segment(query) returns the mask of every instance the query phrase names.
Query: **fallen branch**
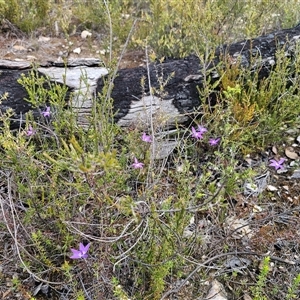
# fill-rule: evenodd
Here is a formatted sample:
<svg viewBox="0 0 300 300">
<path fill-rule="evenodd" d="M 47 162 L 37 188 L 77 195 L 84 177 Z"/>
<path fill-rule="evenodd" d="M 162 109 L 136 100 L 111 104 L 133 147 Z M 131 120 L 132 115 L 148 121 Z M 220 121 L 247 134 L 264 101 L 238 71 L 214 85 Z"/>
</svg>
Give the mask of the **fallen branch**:
<svg viewBox="0 0 300 300">
<path fill-rule="evenodd" d="M 162 119 L 166 127 L 172 128 L 177 123 L 183 123 L 189 121 L 189 115 L 201 110 L 201 104 L 199 90 L 203 89 L 208 77 L 211 83 L 217 83 L 220 79 L 219 69 L 224 61 L 228 65 L 235 65 L 258 73 L 260 79 L 268 76 L 277 63 L 276 53 L 280 49 L 284 50 L 284 55 L 290 57 L 297 55 L 297 49 L 296 45 L 300 38 L 300 25 L 294 28 L 276 31 L 267 35 L 220 47 L 216 50 L 212 59 L 204 64 L 201 64 L 199 58 L 193 55 L 182 59 L 171 59 L 161 63 L 151 63 L 148 68 L 142 67 L 119 70 L 113 82 L 114 86 L 111 95 L 114 101 L 115 121 L 122 126 L 129 126 L 142 123 L 146 126 L 149 125 L 149 121 L 158 116 Z M 67 84 L 70 90 L 75 92 L 71 105 L 78 110 L 79 123 L 85 125 L 92 109 L 92 100 L 98 92 L 102 91 L 105 81 L 102 77 L 108 74 L 108 69 L 99 67 L 100 61 L 93 59 L 84 59 L 80 60 L 64 62 L 49 62 L 36 68 L 41 75 L 47 75 L 50 79 L 59 83 Z M 31 63 L 0 60 L 0 97 L 8 92 L 8 97 L 0 106 L 2 113 L 11 107 L 14 111 L 14 126 L 19 126 L 24 120 L 24 114 L 33 109 L 24 99 L 27 97 L 26 90 L 16 82 L 23 72 L 27 74 L 31 68 Z M 150 94 L 150 84 L 152 89 Z M 40 113 L 36 111 L 34 115 Z"/>
</svg>

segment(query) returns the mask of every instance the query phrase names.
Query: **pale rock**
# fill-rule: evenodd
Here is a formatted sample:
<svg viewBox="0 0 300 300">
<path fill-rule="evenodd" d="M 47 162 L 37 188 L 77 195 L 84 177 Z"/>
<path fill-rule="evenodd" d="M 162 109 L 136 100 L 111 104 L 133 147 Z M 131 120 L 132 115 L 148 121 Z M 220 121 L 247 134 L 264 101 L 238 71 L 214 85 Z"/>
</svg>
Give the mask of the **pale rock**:
<svg viewBox="0 0 300 300">
<path fill-rule="evenodd" d="M 87 37 L 91 37 L 92 35 L 92 33 L 86 30 L 85 30 L 81 32 L 81 37 L 82 39 L 86 39 Z"/>
<path fill-rule="evenodd" d="M 82 53 L 81 52 L 81 48 L 79 46 L 77 49 L 76 47 L 73 51 L 73 53 L 78 54 Z"/>
<path fill-rule="evenodd" d="M 278 190 L 279 189 L 274 186 L 272 185 L 267 185 L 267 190 L 273 192 Z"/>
<path fill-rule="evenodd" d="M 24 46 L 18 45 L 14 45 L 13 48 L 13 50 L 21 52 L 27 51 L 27 50 Z"/>
<path fill-rule="evenodd" d="M 27 55 L 26 58 L 27 60 L 32 61 L 36 61 L 37 59 L 38 58 L 32 55 Z"/>
<path fill-rule="evenodd" d="M 41 42 L 49 42 L 51 38 L 50 37 L 40 36 L 39 35 L 38 41 Z"/>
<path fill-rule="evenodd" d="M 263 211 L 263 208 L 255 204 L 253 207 L 252 211 L 254 212 L 252 213 L 258 213 Z"/>
<path fill-rule="evenodd" d="M 227 295 L 227 294 L 224 287 L 219 281 L 215 280 L 213 280 L 211 284 L 211 287 L 205 299 L 206 300 L 228 300 Z"/>
</svg>

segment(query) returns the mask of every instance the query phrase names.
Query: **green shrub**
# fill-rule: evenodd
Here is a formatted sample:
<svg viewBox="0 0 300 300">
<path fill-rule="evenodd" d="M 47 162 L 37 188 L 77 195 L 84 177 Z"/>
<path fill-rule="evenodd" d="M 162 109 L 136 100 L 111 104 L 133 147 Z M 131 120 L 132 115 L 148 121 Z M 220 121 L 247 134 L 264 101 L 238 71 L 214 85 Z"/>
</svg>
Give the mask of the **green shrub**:
<svg viewBox="0 0 300 300">
<path fill-rule="evenodd" d="M 285 126 L 299 126 L 298 58 L 293 61 L 277 51 L 278 65 L 269 78 L 260 80 L 257 74 L 231 66 L 225 61 L 218 67 L 222 76 L 220 91 L 208 80 L 200 91 L 202 100 L 201 113 L 195 115 L 193 126 L 203 125 L 208 131 L 202 140 L 191 137 L 191 128 L 178 126 L 171 137 L 179 143 L 168 159 L 154 160 L 155 138 L 150 144 L 141 140 L 143 130 L 139 126 L 123 129 L 113 123 L 113 101 L 110 97 L 108 80 L 103 90 L 94 100 L 88 128 L 81 127 L 73 110 L 65 107 L 66 87 L 49 82 L 47 78 L 39 77 L 34 70 L 18 80 L 28 93 L 27 101 L 35 108 L 50 107 L 51 121 L 42 117 L 35 119 L 28 113 L 25 127 L 12 132 L 9 126 L 12 110 L 0 116 L 3 123 L 0 134 L 0 173 L 7 197 L 0 200 L 3 217 L 0 224 L 16 247 L 16 253 L 12 259 L 19 267 L 25 279 L 29 274 L 38 281 L 47 281 L 54 291 L 59 289 L 62 281 L 71 298 L 80 299 L 96 297 L 122 299 L 162 299 L 178 282 L 197 276 L 192 282 L 193 299 L 205 297 L 202 283 L 217 273 L 209 273 L 213 269 L 220 270 L 217 251 L 237 251 L 238 240 L 229 241 L 224 224 L 227 217 L 232 215 L 233 201 L 241 201 L 244 209 L 253 207 L 241 196 L 245 180 L 253 177 L 259 170 L 242 168 L 240 163 L 244 154 L 252 153 L 282 139 Z M 288 17 L 279 25 L 291 25 L 297 16 L 293 10 L 299 3 L 294 1 L 293 7 L 280 5 L 275 1 L 260 1 L 254 6 L 252 1 L 205 1 L 110 1 L 38 2 L 34 8 L 32 2 L 15 0 L 1 7 L 1 14 L 28 32 L 43 24 L 52 24 L 54 19 L 40 19 L 47 12 L 58 12 L 56 20 L 67 36 L 73 25 L 96 29 L 104 25 L 103 33 L 111 32 L 106 41 L 118 38 L 112 45 L 121 45 L 126 39 L 133 20 L 139 18 L 131 46 L 150 44 L 158 56 L 184 55 L 196 50 L 204 64 L 210 60 L 210 54 L 217 44 L 263 33 L 276 25 L 279 20 L 269 15 L 276 12 Z M 255 299 L 266 299 L 270 266 L 269 259 L 265 257 L 260 274 L 251 291 Z M 78 243 L 91 244 L 87 259 L 70 260 L 70 248 L 78 248 Z M 289 285 L 287 300 L 295 297 L 299 281 L 298 275 Z M 165 129 L 160 123 L 153 123 L 148 133 L 153 137 Z M 216 236 L 217 242 L 206 241 L 205 221 Z M 213 110 L 205 101 L 212 92 L 216 93 L 217 103 Z M 144 164 L 142 169 L 134 169 L 132 165 L 134 157 Z M 186 237 L 185 233 L 187 225 L 196 226 L 196 230 Z M 215 146 L 209 146 L 209 137 L 221 138 Z M 22 281 L 13 278 L 13 289 L 20 289 Z M 233 271 L 234 282 L 239 280 L 239 272 Z M 164 82 L 156 91 L 163 92 Z M 202 227 L 197 229 L 197 221 L 202 221 Z M 71 9 L 64 14 L 64 7 Z M 295 75 L 290 79 L 291 69 Z M 73 13 L 77 20 L 72 20 Z"/>
</svg>

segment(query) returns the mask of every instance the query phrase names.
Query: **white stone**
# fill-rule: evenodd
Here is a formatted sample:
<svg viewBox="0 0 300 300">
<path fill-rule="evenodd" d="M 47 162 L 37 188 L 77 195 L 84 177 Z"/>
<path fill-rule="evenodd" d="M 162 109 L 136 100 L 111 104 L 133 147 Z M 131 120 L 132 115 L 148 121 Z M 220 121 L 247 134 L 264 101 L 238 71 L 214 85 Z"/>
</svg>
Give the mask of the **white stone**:
<svg viewBox="0 0 300 300">
<path fill-rule="evenodd" d="M 273 192 L 278 190 L 279 189 L 274 186 L 272 185 L 267 185 L 267 190 Z"/>
<path fill-rule="evenodd" d="M 86 39 L 87 37 L 91 37 L 92 35 L 92 33 L 86 30 L 85 30 L 81 32 L 81 37 L 82 39 Z"/>
<path fill-rule="evenodd" d="M 78 54 L 82 53 L 81 52 L 81 48 L 79 46 L 77 49 L 76 47 L 73 51 L 73 53 Z"/>
</svg>

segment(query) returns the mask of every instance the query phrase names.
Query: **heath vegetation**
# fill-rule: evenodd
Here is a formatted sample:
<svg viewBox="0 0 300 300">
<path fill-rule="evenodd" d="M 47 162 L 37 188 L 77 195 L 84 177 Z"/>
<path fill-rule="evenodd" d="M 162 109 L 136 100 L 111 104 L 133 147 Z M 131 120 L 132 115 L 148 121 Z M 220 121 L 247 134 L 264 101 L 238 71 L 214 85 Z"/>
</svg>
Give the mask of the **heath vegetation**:
<svg viewBox="0 0 300 300">
<path fill-rule="evenodd" d="M 295 175 L 300 166 L 298 157 L 291 159 L 285 150 L 290 146 L 300 153 L 300 96 L 298 87 L 300 83 L 299 56 L 292 61 L 278 50 L 277 65 L 270 77 L 259 83 L 256 75 L 236 67 L 227 67 L 221 77 L 221 87 L 214 109 L 204 99 L 200 113 L 189 126 L 178 126 L 166 134 L 177 143 L 173 152 L 165 159 L 154 159 L 158 134 L 167 129 L 155 119 L 147 130 L 138 124 L 133 128 L 121 128 L 113 122 L 113 100 L 109 96 L 109 83 L 95 99 L 88 129 L 77 124 L 76 112 L 65 106 L 67 87 L 50 83 L 50 89 L 45 89 L 48 78 L 38 78 L 34 71 L 28 76 L 23 76 L 18 80 L 28 93 L 27 100 L 35 107 L 42 107 L 39 120 L 27 113 L 25 127 L 12 131 L 10 127 L 11 112 L 1 113 L 0 150 L 0 234 L 2 242 L 0 265 L 0 290 L 3 298 L 22 299 L 205 299 L 212 278 L 223 284 L 229 299 L 298 299 L 300 282 L 299 251 L 300 229 L 299 221 L 300 192 Z M 150 59 L 184 56 L 195 52 L 205 63 L 218 45 L 261 35 L 277 29 L 294 27 L 300 20 L 300 1 L 250 0 L 151 0 L 147 1 L 131 0 L 0 0 L 0 16 L 28 36 L 57 35 L 66 39 L 86 29 L 101 37 L 99 47 L 107 50 L 101 57 L 113 73 L 117 66 L 116 61 L 125 45 L 127 50 L 148 48 Z M 215 87 L 207 80 L 200 98 L 206 99 Z"/>
</svg>

